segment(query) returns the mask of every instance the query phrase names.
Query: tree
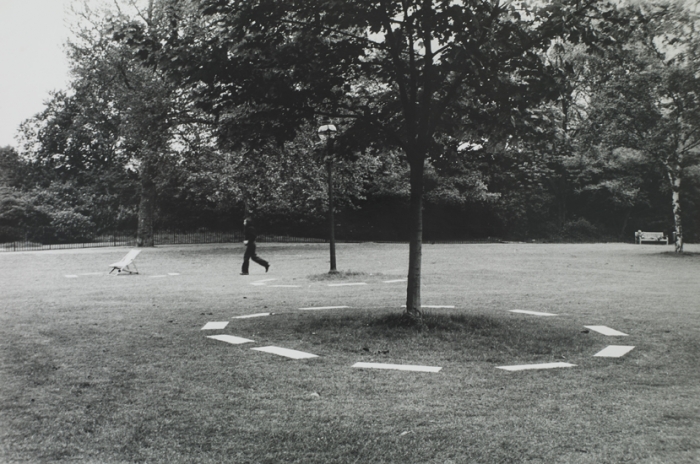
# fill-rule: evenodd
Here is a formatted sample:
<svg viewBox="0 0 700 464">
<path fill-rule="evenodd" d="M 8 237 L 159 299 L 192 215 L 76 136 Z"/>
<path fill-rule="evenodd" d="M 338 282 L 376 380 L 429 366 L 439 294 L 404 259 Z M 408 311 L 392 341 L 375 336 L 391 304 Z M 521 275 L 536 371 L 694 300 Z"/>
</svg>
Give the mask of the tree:
<svg viewBox="0 0 700 464">
<path fill-rule="evenodd" d="M 153 234 L 156 209 L 157 185 L 159 173 L 165 170 L 165 165 L 179 157 L 178 148 L 184 144 L 182 133 L 187 132 L 186 125 L 201 122 L 176 87 L 168 80 L 164 78 L 157 65 L 143 63 L 131 47 L 112 39 L 114 24 L 130 24 L 138 19 L 145 24 L 143 40 L 159 41 L 166 39 L 159 35 L 161 24 L 169 22 L 176 11 L 177 2 L 157 2 L 150 0 L 146 2 L 131 2 L 131 11 L 126 11 L 117 2 L 110 16 L 101 11 L 95 16 L 88 7 L 84 11 L 77 38 L 70 46 L 74 77 L 73 86 L 79 95 L 90 95 L 90 100 L 98 102 L 93 113 L 98 113 L 97 118 L 111 118 L 114 122 L 115 141 L 114 149 L 125 161 L 124 167 L 138 172 L 139 192 L 137 246 L 153 246 Z M 184 1 L 181 8 L 187 8 Z"/>
<path fill-rule="evenodd" d="M 201 121 L 175 86 L 160 73 L 157 66 L 145 65 L 129 46 L 112 40 L 112 26 L 115 22 L 127 24 L 139 17 L 148 28 L 144 37 L 150 40 L 159 40 L 159 23 L 170 21 L 175 3 L 147 1 L 123 5 L 115 2 L 111 9 L 103 9 L 105 2 L 85 2 L 84 8 L 78 11 L 74 34 L 68 48 L 73 78 L 67 91 L 54 94 L 43 111 L 23 124 L 23 155 L 46 177 L 39 182 L 45 187 L 54 182 L 59 190 L 65 182 L 78 191 L 77 198 L 93 194 L 93 219 L 107 215 L 118 216 L 114 208 L 102 209 L 104 196 L 116 196 L 122 201 L 119 210 L 132 209 L 132 198 L 124 191 L 137 192 L 137 246 L 153 246 L 153 235 L 159 187 L 168 182 L 167 176 L 173 174 L 173 166 L 183 159 L 184 147 L 192 145 L 190 126 Z"/>
<path fill-rule="evenodd" d="M 67 92 L 57 92 L 52 95 L 41 112 L 22 123 L 20 132 L 21 180 L 17 185 L 31 202 L 40 202 L 34 206 L 39 208 L 60 207 L 52 211 L 72 210 L 91 219 L 97 232 L 112 231 L 119 227 L 134 208 L 135 175 L 126 168 L 131 159 L 118 150 L 119 135 L 118 130 L 119 118 L 107 105 L 105 100 L 94 98 L 96 94 L 78 86 L 74 86 Z M 56 197 L 55 201 L 42 199 L 42 192 L 51 193 Z M 44 238 L 50 239 L 51 234 L 43 234 Z"/>
<path fill-rule="evenodd" d="M 413 318 L 420 318 L 420 295 L 425 161 L 439 156 L 446 148 L 488 133 L 490 137 L 505 136 L 514 126 L 535 124 L 527 110 L 539 101 L 556 96 L 555 69 L 540 58 L 554 38 L 564 36 L 573 41 L 595 42 L 599 34 L 589 26 L 593 18 L 600 25 L 614 13 L 612 7 L 597 1 L 559 1 L 539 7 L 528 7 L 527 2 L 419 0 L 384 0 L 355 2 L 254 0 L 243 2 L 228 0 L 200 0 L 202 16 L 194 27 L 193 22 L 173 24 L 172 41 L 162 45 L 139 41 L 137 32 L 130 32 L 131 41 L 150 53 L 150 60 L 167 63 L 173 77 L 183 80 L 204 109 L 219 117 L 219 135 L 228 144 L 292 140 L 299 126 L 326 116 L 342 129 L 336 143 L 349 147 L 372 145 L 401 150 L 410 170 L 410 242 L 406 313 Z"/>
<path fill-rule="evenodd" d="M 591 101 L 591 118 L 598 140 L 612 148 L 625 148 L 638 151 L 663 166 L 671 190 L 675 235 L 675 252 L 683 252 L 684 237 L 681 204 L 681 189 L 686 170 L 700 162 L 700 11 L 686 9 L 682 1 L 660 1 L 652 3 L 635 3 L 626 10 L 637 26 L 622 51 L 609 62 L 617 65 L 608 67 L 605 79 Z"/>
<path fill-rule="evenodd" d="M 16 183 L 19 172 L 20 160 L 17 152 L 12 146 L 7 146 L 5 147 L 0 147 L 0 187 L 7 187 Z"/>
</svg>

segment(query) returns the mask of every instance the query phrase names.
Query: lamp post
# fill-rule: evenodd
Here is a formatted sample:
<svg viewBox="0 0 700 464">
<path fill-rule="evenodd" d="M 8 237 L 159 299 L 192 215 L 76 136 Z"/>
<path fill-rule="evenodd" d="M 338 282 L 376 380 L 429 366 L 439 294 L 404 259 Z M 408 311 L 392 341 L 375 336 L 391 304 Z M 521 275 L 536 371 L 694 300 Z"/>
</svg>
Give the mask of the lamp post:
<svg viewBox="0 0 700 464">
<path fill-rule="evenodd" d="M 332 151 L 333 145 L 333 140 L 337 131 L 336 127 L 331 124 L 321 126 L 318 130 L 318 134 L 321 140 L 326 142 L 326 164 L 328 185 L 329 218 L 330 240 L 330 269 L 329 273 L 337 273 L 336 265 L 335 244 L 334 206 L 332 175 L 333 163 L 333 155 Z"/>
</svg>

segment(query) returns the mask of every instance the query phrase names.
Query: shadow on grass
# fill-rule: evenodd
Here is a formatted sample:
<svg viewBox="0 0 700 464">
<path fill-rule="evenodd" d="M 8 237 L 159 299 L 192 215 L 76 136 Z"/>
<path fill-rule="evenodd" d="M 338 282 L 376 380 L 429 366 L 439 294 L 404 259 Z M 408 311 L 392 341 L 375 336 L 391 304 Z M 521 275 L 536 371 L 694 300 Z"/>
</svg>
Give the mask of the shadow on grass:
<svg viewBox="0 0 700 464">
<path fill-rule="evenodd" d="M 413 318 L 404 313 L 386 314 L 375 319 L 368 325 L 381 329 L 393 330 L 398 329 L 412 330 L 418 332 L 434 331 L 435 332 L 468 332 L 479 331 L 487 329 L 498 329 L 502 324 L 493 318 L 485 316 L 457 314 L 459 315 L 441 314 L 436 314 L 424 312 L 421 319 Z"/>
<path fill-rule="evenodd" d="M 456 315 L 424 313 L 422 319 L 418 320 L 410 317 L 406 313 L 390 312 L 382 314 L 320 315 L 312 319 L 299 320 L 296 331 L 319 330 L 327 329 L 336 331 L 340 330 L 349 331 L 361 331 L 369 333 L 406 334 L 413 333 L 417 334 L 436 333 L 463 333 L 488 330 L 497 330 L 503 326 L 502 322 L 492 317 L 480 315 L 468 315 L 460 314 Z"/>
<path fill-rule="evenodd" d="M 381 353 L 422 353 L 426 355 L 441 353 L 447 357 L 456 355 L 465 360 L 484 360 L 496 363 L 514 360 L 537 359 L 547 359 L 576 356 L 589 352 L 595 343 L 594 338 L 583 332 L 577 327 L 562 321 L 529 320 L 518 317 L 482 315 L 448 314 L 425 314 L 420 322 L 411 319 L 402 313 L 386 312 L 382 314 L 325 315 L 307 319 L 297 320 L 292 326 L 285 326 L 302 339 L 307 339 L 313 343 L 344 352 L 356 352 L 373 347 Z"/>
<path fill-rule="evenodd" d="M 662 256 L 674 258 L 696 258 L 700 257 L 700 252 L 689 252 L 685 251 L 682 253 L 677 253 L 674 251 L 665 251 L 661 253 Z"/>
</svg>

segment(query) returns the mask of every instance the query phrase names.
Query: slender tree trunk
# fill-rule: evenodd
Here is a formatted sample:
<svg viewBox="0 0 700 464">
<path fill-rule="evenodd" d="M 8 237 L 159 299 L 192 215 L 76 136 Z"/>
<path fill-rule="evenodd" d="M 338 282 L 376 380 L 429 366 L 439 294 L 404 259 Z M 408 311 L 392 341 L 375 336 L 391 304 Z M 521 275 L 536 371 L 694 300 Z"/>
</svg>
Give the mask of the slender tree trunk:
<svg viewBox="0 0 700 464">
<path fill-rule="evenodd" d="M 682 218 L 680 200 L 680 186 L 681 182 L 680 177 L 672 181 L 672 202 L 674 219 L 675 233 L 675 242 L 674 244 L 676 253 L 683 253 L 683 235 Z"/>
<path fill-rule="evenodd" d="M 151 162 L 147 160 L 143 162 L 140 174 L 140 201 L 138 215 L 137 247 L 154 247 L 154 223 L 156 192 L 155 183 L 153 178 L 154 172 L 154 168 Z"/>
<path fill-rule="evenodd" d="M 629 220 L 630 217 L 632 212 L 632 207 L 628 208 L 624 216 L 624 218 L 620 233 L 620 236 L 624 239 Z"/>
<path fill-rule="evenodd" d="M 682 215 L 680 201 L 680 193 L 682 172 L 682 168 L 678 159 L 673 162 L 669 160 L 666 164 L 667 173 L 671 185 L 672 195 L 672 204 L 674 220 L 675 236 L 675 240 L 674 244 L 676 253 L 683 253 L 683 238 Z"/>
<path fill-rule="evenodd" d="M 421 319 L 421 279 L 422 245 L 423 220 L 422 215 L 424 162 L 424 156 L 409 156 L 410 170 L 410 222 L 409 267 L 407 289 L 406 314 L 413 319 Z"/>
<path fill-rule="evenodd" d="M 564 202 L 563 195 L 559 195 L 555 200 L 557 225 L 561 229 L 565 221 L 566 217 Z"/>
</svg>

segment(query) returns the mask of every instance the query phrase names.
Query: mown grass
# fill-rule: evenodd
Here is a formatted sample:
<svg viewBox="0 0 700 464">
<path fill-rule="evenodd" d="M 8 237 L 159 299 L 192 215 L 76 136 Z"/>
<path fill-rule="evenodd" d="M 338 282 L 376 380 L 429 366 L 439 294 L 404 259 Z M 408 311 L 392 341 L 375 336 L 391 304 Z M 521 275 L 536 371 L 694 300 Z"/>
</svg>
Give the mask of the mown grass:
<svg viewBox="0 0 700 464">
<path fill-rule="evenodd" d="M 423 326 L 409 325 L 401 315 L 406 283 L 383 283 L 404 276 L 407 249 L 405 245 L 339 244 L 338 268 L 352 269 L 332 278 L 368 282 L 367 286 L 331 287 L 322 275 L 328 264 L 324 245 L 263 245 L 258 252 L 274 264 L 269 274 L 255 266 L 250 277 L 238 276 L 242 249 L 236 245 L 177 246 L 144 250 L 137 262 L 141 276 L 106 276 L 106 264 L 118 260 L 127 250 L 109 249 L 0 254 L 2 305 L 0 316 L 0 462 L 327 463 L 337 462 L 476 463 L 690 463 L 700 461 L 700 310 L 698 306 L 700 255 L 675 256 L 662 247 L 622 245 L 425 245 L 423 300 L 425 305 L 456 305 L 455 309 L 428 309 Z M 354 369 L 357 361 L 441 366 L 438 374 Z M 542 371 L 504 372 L 495 366 L 554 361 L 573 362 L 574 368 Z M 267 344 L 316 353 L 318 358 L 296 361 L 249 349 Z M 593 354 L 611 344 L 634 345 L 634 350 L 620 359 L 594 358 Z M 219 332 L 254 339 L 255 344 L 230 345 L 205 337 Z M 608 325 L 630 335 L 618 339 L 586 331 L 583 325 Z M 557 313 L 557 317 L 542 318 L 510 313 L 509 308 Z M 200 331 L 207 321 L 231 320 L 224 331 Z M 270 318 L 236 319 L 232 316 L 272 311 Z M 300 311 L 301 307 L 348 305 L 347 309 Z M 249 285 L 262 279 L 277 279 L 261 285 Z"/>
</svg>

